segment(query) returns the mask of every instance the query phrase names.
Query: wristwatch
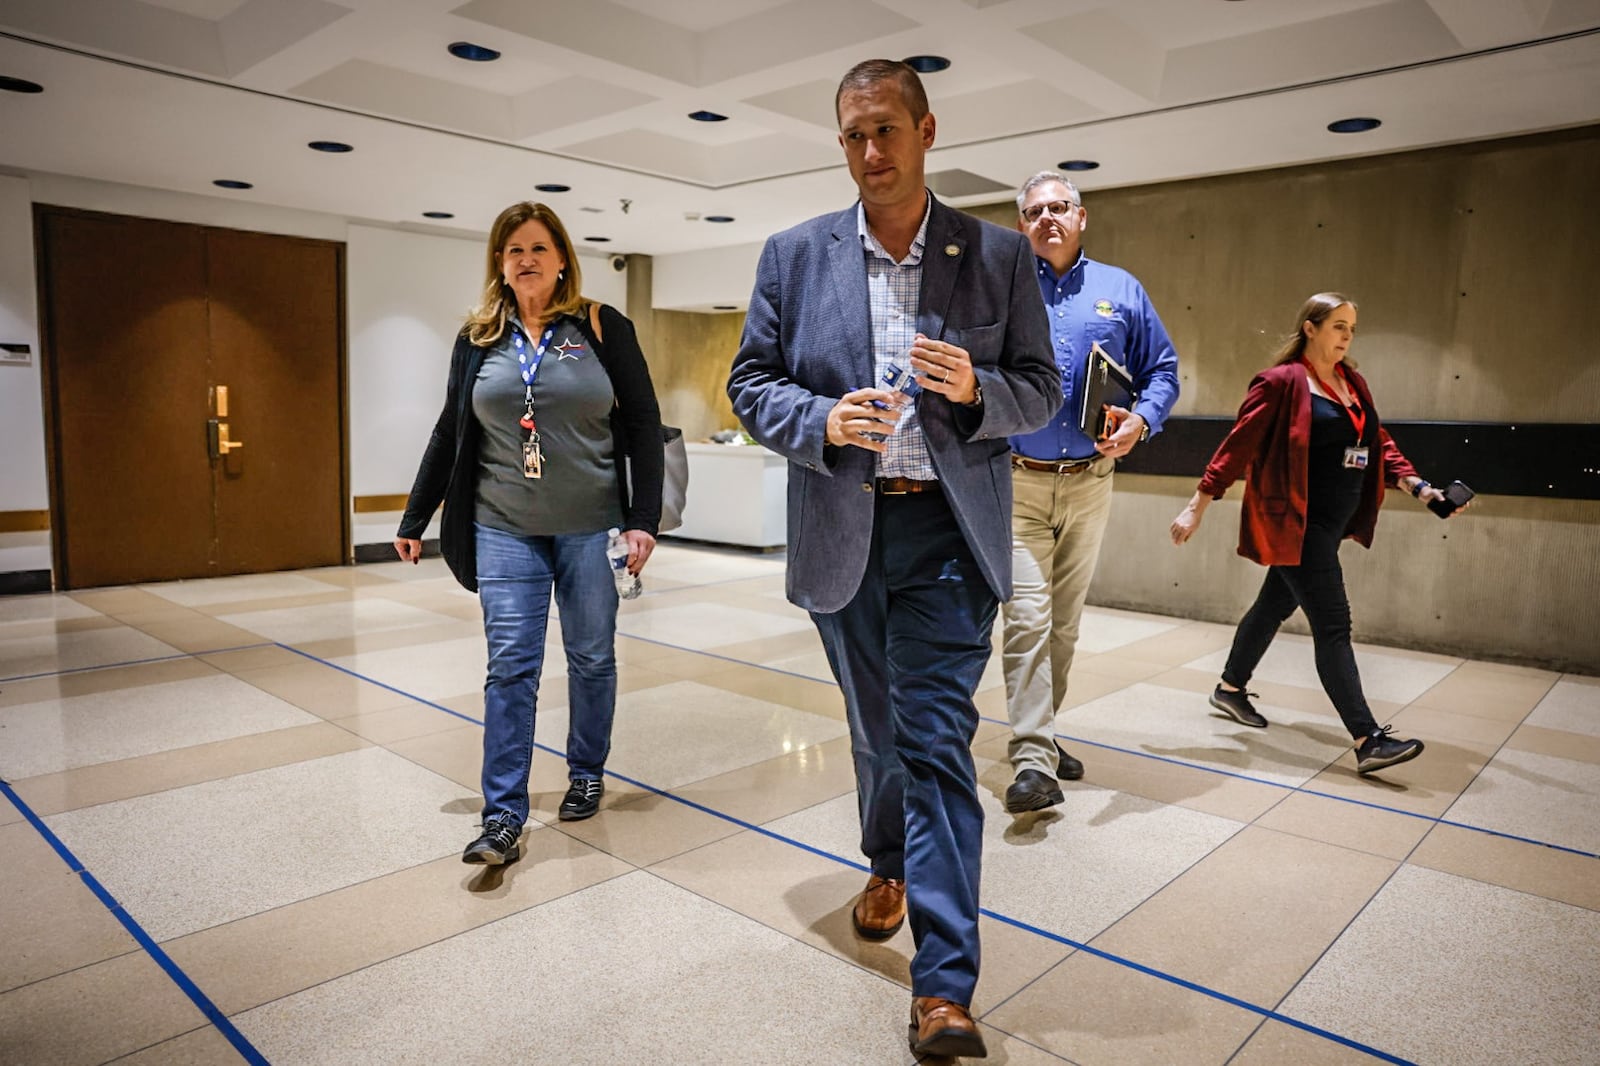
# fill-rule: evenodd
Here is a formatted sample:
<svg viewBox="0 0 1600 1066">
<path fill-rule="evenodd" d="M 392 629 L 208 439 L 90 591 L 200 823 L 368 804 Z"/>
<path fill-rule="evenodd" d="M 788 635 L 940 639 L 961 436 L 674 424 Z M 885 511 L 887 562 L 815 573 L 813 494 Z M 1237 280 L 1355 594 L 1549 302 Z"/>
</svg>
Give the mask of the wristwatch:
<svg viewBox="0 0 1600 1066">
<path fill-rule="evenodd" d="M 1148 421 L 1144 421 L 1140 435 L 1138 439 L 1138 443 L 1143 443 L 1149 440 L 1151 435 L 1151 430 Z"/>
<path fill-rule="evenodd" d="M 965 406 L 978 406 L 983 403 L 983 399 L 981 383 L 975 379 L 974 382 L 974 398 Z"/>
</svg>

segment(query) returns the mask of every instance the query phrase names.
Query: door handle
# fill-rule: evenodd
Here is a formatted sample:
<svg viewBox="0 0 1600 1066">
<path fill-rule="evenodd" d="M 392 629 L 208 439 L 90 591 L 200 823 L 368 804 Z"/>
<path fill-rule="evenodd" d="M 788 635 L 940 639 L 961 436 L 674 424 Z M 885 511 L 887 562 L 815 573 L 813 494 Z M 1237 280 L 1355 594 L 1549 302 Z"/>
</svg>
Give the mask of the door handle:
<svg viewBox="0 0 1600 1066">
<path fill-rule="evenodd" d="M 244 447 L 244 442 L 230 440 L 228 424 L 217 418 L 209 418 L 207 422 L 208 449 L 210 456 L 213 460 L 226 456 L 229 452 Z"/>
</svg>

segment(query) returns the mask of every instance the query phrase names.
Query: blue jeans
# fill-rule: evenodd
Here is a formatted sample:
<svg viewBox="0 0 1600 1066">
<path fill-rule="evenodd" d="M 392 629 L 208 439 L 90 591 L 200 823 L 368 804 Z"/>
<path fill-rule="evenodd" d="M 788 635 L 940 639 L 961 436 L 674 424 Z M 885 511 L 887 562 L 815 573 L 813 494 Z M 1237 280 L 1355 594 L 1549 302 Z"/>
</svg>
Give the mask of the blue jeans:
<svg viewBox="0 0 1600 1066">
<path fill-rule="evenodd" d="M 912 995 L 939 997 L 970 1005 L 979 970 L 979 889 L 983 819 L 970 747 L 979 719 L 973 696 L 991 652 L 990 636 L 999 603 L 982 576 L 942 491 L 878 498 L 871 551 L 862 582 L 851 602 L 838 612 L 811 614 L 845 698 L 857 779 L 863 850 L 877 876 L 906 880 L 908 917 L 917 951 L 911 963 Z"/>
<path fill-rule="evenodd" d="M 567 759 L 572 779 L 600 779 L 609 750 L 616 696 L 615 632 L 618 598 L 606 551 L 607 531 L 553 536 L 522 536 L 475 524 L 476 567 L 488 649 L 482 779 L 483 818 L 525 823 L 529 813 L 529 775 L 533 748 L 537 693 L 541 675 L 552 586 L 558 606 L 568 674 L 569 716 Z"/>
</svg>

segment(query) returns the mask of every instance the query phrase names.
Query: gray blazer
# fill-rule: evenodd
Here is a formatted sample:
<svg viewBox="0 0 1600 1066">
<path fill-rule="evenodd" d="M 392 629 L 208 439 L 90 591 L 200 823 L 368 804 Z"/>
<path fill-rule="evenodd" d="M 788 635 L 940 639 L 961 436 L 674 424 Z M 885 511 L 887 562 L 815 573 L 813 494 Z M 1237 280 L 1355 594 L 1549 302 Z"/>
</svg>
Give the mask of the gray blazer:
<svg viewBox="0 0 1600 1066">
<path fill-rule="evenodd" d="M 848 603 L 859 586 L 868 559 L 875 509 L 876 454 L 854 446 L 838 447 L 826 442 L 826 416 L 842 394 L 874 384 L 869 302 L 864 255 L 854 208 L 819 217 L 769 238 L 762 254 L 743 334 L 727 386 L 735 413 L 754 439 L 789 460 L 787 595 L 797 605 L 816 612 L 836 612 Z M 928 391 L 917 402 L 933 463 L 955 515 L 988 584 L 1002 601 L 1011 597 L 1011 474 L 1007 436 L 1039 429 L 1062 405 L 1063 393 L 1029 244 L 1021 235 L 956 211 L 933 199 L 926 236 L 918 321 L 919 331 L 969 350 L 984 403 L 966 408 Z"/>
</svg>

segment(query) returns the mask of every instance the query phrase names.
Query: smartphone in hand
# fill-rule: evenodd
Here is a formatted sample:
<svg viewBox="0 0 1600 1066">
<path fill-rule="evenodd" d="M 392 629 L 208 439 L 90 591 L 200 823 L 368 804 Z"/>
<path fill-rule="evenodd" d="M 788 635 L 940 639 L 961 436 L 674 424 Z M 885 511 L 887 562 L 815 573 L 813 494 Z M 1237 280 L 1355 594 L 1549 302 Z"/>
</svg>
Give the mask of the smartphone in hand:
<svg viewBox="0 0 1600 1066">
<path fill-rule="evenodd" d="M 1457 479 L 1443 490 L 1445 498 L 1441 500 L 1430 500 L 1426 505 L 1441 518 L 1447 518 L 1475 497 L 1473 490 Z"/>
</svg>

